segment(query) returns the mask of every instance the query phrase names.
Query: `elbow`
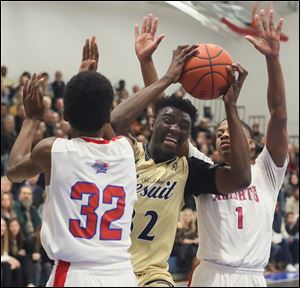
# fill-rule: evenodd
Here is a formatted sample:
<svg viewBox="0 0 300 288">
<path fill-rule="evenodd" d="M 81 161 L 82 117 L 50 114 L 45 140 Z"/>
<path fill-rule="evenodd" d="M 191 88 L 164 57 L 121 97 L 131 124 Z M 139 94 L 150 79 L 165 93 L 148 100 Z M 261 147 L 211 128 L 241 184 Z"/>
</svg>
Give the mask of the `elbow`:
<svg viewBox="0 0 300 288">
<path fill-rule="evenodd" d="M 275 110 L 271 113 L 271 117 L 272 121 L 278 125 L 278 127 L 286 126 L 287 124 L 287 113 L 286 109 L 283 109 L 283 111 L 280 109 L 276 110 Z"/>
<path fill-rule="evenodd" d="M 239 184 L 239 190 L 242 190 L 250 186 L 252 180 L 251 173 L 252 172 L 248 173 L 242 176 L 239 180 L 240 180 L 238 184 Z"/>
<path fill-rule="evenodd" d="M 6 175 L 9 180 L 14 183 L 20 183 L 24 181 L 24 179 L 20 179 L 19 176 L 18 178 L 15 172 L 15 169 L 13 167 L 9 167 L 8 165 L 7 170 L 7 175 Z"/>
</svg>

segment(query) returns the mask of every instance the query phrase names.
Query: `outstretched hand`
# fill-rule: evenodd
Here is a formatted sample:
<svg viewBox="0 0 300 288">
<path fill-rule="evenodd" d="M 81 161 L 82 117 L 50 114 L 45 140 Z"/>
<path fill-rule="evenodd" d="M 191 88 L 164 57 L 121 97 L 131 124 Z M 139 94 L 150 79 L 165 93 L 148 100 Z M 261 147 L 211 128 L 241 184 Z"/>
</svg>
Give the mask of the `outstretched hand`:
<svg viewBox="0 0 300 288">
<path fill-rule="evenodd" d="M 166 74 L 166 76 L 171 77 L 173 83 L 176 83 L 179 79 L 181 75 L 183 67 L 187 60 L 194 56 L 198 55 L 198 51 L 197 49 L 198 45 L 194 45 L 188 46 L 189 45 L 184 45 L 182 46 L 178 46 L 176 50 L 173 50 L 173 56 L 172 61 Z"/>
<path fill-rule="evenodd" d="M 42 120 L 43 119 L 44 111 L 45 107 L 44 106 L 43 96 L 42 92 L 41 85 L 44 80 L 41 73 L 37 75 L 34 73 L 30 82 L 30 84 L 28 80 L 25 83 L 23 91 L 23 103 L 25 111 L 25 117 L 28 119 Z"/>
<path fill-rule="evenodd" d="M 248 35 L 244 37 L 249 41 L 249 42 L 253 44 L 255 48 L 267 57 L 276 57 L 279 55 L 280 45 L 280 36 L 283 24 L 284 19 L 281 17 L 275 30 L 274 23 L 274 11 L 270 10 L 269 21 L 265 19 L 266 17 L 264 9 L 260 10 L 260 15 L 255 14 L 255 20 L 258 33 L 258 38 L 256 39 L 253 37 Z"/>
<path fill-rule="evenodd" d="M 230 83 L 230 87 L 229 87 L 227 92 L 223 97 L 223 101 L 226 103 L 231 102 L 235 104 L 236 104 L 240 91 L 245 80 L 248 74 L 248 72 L 238 63 L 233 63 L 232 66 L 226 66 L 227 72 L 227 77 Z M 237 79 L 235 77 L 235 71 L 237 71 L 239 75 Z"/>
<path fill-rule="evenodd" d="M 151 59 L 152 55 L 157 48 L 160 43 L 165 36 L 164 34 L 163 34 L 159 36 L 155 39 L 155 34 L 157 29 L 158 23 L 158 18 L 153 19 L 153 15 L 149 13 L 148 17 L 144 17 L 141 29 L 141 32 L 139 32 L 139 28 L 137 24 L 136 24 L 134 28 L 135 32 L 135 48 L 136 54 L 140 62 L 146 61 L 150 59 Z"/>
<path fill-rule="evenodd" d="M 98 48 L 95 35 L 94 37 L 93 35 L 90 40 L 88 39 L 87 38 L 83 47 L 82 57 L 82 61 L 80 65 L 79 72 L 86 71 L 97 71 L 99 59 L 99 55 Z"/>
</svg>

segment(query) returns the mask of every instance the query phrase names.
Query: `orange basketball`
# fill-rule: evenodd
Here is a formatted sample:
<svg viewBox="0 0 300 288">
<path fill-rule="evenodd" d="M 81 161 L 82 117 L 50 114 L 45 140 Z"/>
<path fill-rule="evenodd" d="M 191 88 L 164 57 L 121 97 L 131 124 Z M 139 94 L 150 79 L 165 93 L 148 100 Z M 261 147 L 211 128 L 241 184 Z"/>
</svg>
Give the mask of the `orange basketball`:
<svg viewBox="0 0 300 288">
<path fill-rule="evenodd" d="M 214 44 L 199 44 L 198 49 L 199 53 L 187 61 L 183 69 L 181 77 L 179 81 L 188 93 L 197 98 L 205 100 L 215 99 L 224 94 L 229 86 L 229 82 L 227 78 L 226 66 L 233 63 L 232 59 L 228 52 L 221 47 Z"/>
</svg>

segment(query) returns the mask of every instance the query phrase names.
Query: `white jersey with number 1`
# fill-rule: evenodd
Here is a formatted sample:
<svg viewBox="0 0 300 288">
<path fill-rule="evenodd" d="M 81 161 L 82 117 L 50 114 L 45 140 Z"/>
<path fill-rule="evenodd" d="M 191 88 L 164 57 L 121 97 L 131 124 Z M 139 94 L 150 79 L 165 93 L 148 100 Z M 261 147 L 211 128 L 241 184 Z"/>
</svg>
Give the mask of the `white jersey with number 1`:
<svg viewBox="0 0 300 288">
<path fill-rule="evenodd" d="M 272 226 L 276 202 L 278 194 L 283 182 L 286 169 L 288 162 L 288 158 L 282 167 L 277 167 L 273 161 L 266 147 L 264 147 L 263 152 L 257 157 L 255 165 L 251 166 L 252 179 L 252 183 L 247 189 L 227 195 L 199 195 L 196 200 L 198 220 L 199 246 L 197 257 L 202 261 L 198 270 L 193 276 L 192 282 L 192 286 L 203 285 L 208 284 L 197 274 L 201 274 L 201 267 L 207 267 L 213 271 L 224 268 L 224 272 L 233 271 L 241 271 L 262 274 L 269 260 L 272 237 Z M 207 273 L 206 279 L 210 278 Z"/>
</svg>

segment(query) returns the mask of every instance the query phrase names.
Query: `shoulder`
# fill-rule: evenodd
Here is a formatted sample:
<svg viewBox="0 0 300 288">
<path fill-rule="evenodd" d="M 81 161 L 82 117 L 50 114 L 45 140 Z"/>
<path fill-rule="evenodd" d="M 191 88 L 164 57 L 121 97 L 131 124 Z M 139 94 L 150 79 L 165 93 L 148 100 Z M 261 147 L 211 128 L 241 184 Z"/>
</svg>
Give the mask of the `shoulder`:
<svg viewBox="0 0 300 288">
<path fill-rule="evenodd" d="M 51 138 L 46 138 L 37 143 L 34 147 L 31 154 L 31 159 L 41 168 L 45 171 L 50 167 L 47 166 L 51 164 L 51 152 L 53 145 L 57 138 L 55 137 L 49 137 Z"/>
</svg>

